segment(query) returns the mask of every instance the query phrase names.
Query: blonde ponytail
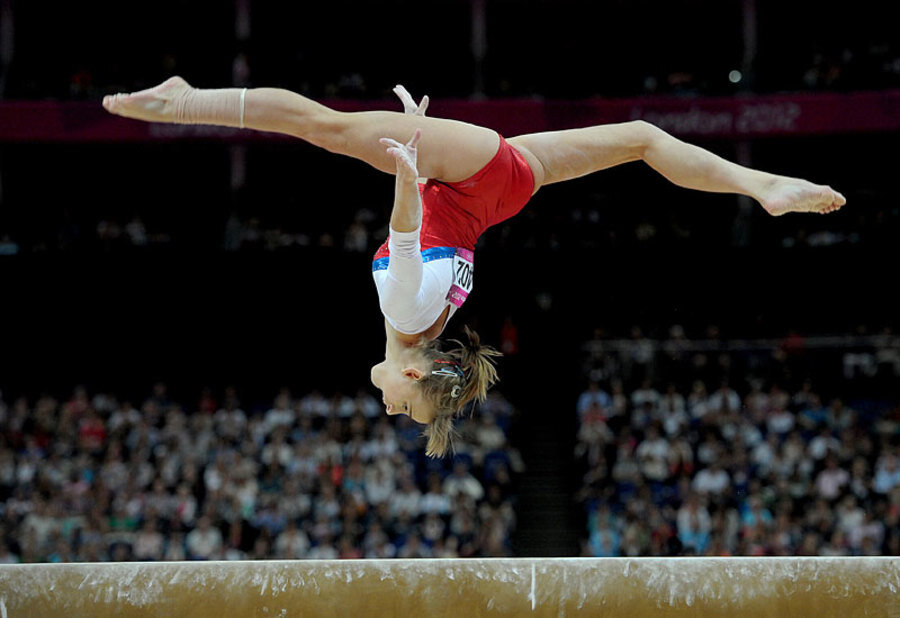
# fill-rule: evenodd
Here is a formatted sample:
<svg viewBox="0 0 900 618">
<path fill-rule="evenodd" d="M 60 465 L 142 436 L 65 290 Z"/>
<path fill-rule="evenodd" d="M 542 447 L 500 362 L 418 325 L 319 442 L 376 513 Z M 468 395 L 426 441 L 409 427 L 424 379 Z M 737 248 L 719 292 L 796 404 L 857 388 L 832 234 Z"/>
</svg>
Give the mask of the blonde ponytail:
<svg viewBox="0 0 900 618">
<path fill-rule="evenodd" d="M 441 457 L 452 451 L 454 441 L 458 434 L 453 423 L 453 416 L 450 414 L 441 414 L 436 416 L 431 424 L 427 426 L 424 432 L 427 439 L 426 448 L 426 456 L 434 458 Z"/>
<path fill-rule="evenodd" d="M 466 384 L 460 396 L 459 410 L 470 401 L 483 402 L 489 389 L 498 379 L 494 358 L 502 356 L 502 353 L 491 347 L 481 345 L 480 336 L 466 326 L 465 332 L 469 341 L 467 345 L 461 344 L 461 366 L 466 376 Z"/>
<path fill-rule="evenodd" d="M 494 348 L 482 345 L 478 334 L 465 326 L 467 344 L 454 340 L 459 347 L 446 352 L 439 351 L 439 342 L 433 342 L 425 348 L 425 354 L 437 368 L 419 382 L 425 397 L 435 406 L 435 418 L 425 431 L 427 439 L 426 454 L 430 457 L 441 457 L 452 451 L 454 438 L 458 436 L 452 421 L 462 414 L 469 403 L 483 403 L 489 389 L 498 379 L 494 358 L 503 355 Z"/>
</svg>

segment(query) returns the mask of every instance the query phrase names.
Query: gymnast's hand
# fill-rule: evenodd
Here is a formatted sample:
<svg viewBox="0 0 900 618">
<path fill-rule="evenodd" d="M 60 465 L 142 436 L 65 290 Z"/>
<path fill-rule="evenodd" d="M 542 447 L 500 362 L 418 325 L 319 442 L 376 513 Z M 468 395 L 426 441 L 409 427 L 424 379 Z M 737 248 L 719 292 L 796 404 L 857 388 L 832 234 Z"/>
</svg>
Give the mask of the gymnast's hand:
<svg viewBox="0 0 900 618">
<path fill-rule="evenodd" d="M 417 144 L 421 136 L 421 129 L 416 129 L 414 135 L 405 145 L 390 138 L 382 138 L 378 141 L 387 147 L 387 152 L 395 158 L 397 172 L 397 178 L 402 180 L 411 179 L 414 183 L 418 176 L 417 167 Z"/>
<path fill-rule="evenodd" d="M 421 116 L 425 116 L 425 112 L 429 103 L 429 98 L 427 95 L 423 96 L 421 102 L 417 105 L 409 92 L 403 86 L 398 84 L 393 88 L 393 92 L 400 98 L 404 108 L 404 113 Z"/>
</svg>

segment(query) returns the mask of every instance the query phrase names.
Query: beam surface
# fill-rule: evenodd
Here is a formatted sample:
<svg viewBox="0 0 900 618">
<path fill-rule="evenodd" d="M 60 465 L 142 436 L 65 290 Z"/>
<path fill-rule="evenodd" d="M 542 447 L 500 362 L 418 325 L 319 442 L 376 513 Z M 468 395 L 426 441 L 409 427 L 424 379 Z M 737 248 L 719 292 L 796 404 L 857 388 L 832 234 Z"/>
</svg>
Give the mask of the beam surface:
<svg viewBox="0 0 900 618">
<path fill-rule="evenodd" d="M 0 565 L 0 618 L 25 616 L 110 617 L 167 617 L 388 616 L 448 616 L 461 617 L 489 615 L 578 616 L 801 616 L 827 617 L 876 616 L 900 618 L 900 558 L 565 558 L 557 559 L 483 559 L 101 563 Z"/>
</svg>

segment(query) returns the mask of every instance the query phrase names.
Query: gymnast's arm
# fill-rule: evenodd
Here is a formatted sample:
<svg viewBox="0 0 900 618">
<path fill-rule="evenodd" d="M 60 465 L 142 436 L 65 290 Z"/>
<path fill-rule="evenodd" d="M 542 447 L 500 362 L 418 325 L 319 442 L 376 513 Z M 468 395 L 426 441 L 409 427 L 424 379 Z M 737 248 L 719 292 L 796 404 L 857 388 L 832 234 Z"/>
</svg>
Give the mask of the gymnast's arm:
<svg viewBox="0 0 900 618">
<path fill-rule="evenodd" d="M 411 232 L 420 228 L 422 219 L 422 205 L 417 183 L 417 145 L 421 137 L 421 130 L 417 129 L 411 139 L 405 145 L 389 138 L 383 138 L 379 141 L 387 147 L 387 152 L 394 157 L 396 165 L 394 203 L 391 216 L 390 225 L 392 230 L 400 232 Z"/>
<path fill-rule="evenodd" d="M 417 184 L 416 147 L 422 133 L 418 129 L 406 145 L 386 137 L 381 140 L 396 161 L 395 194 L 390 223 L 390 237 L 389 241 L 390 257 L 386 279 L 378 291 L 382 312 L 398 323 L 404 323 L 414 318 L 418 308 L 423 276 L 423 267 L 419 235 L 422 218 L 422 204 Z"/>
</svg>

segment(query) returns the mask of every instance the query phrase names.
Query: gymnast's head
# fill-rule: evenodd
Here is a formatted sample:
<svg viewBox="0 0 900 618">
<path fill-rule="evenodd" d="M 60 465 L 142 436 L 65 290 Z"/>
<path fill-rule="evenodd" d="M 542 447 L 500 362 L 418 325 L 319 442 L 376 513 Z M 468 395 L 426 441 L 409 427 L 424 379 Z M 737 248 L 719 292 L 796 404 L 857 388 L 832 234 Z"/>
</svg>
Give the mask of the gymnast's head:
<svg viewBox="0 0 900 618">
<path fill-rule="evenodd" d="M 483 402 L 489 389 L 498 379 L 494 359 L 502 354 L 491 347 L 482 345 L 478 334 L 465 327 L 466 343 L 452 340 L 458 346 L 447 351 L 442 350 L 440 341 L 434 340 L 409 349 L 409 355 L 400 362 L 388 359 L 372 368 L 371 377 L 373 384 L 381 390 L 387 414 L 406 414 L 415 421 L 426 426 L 424 434 L 427 438 L 426 455 L 440 458 L 452 451 L 452 442 L 455 435 L 454 420 L 463 414 L 469 402 Z"/>
</svg>

